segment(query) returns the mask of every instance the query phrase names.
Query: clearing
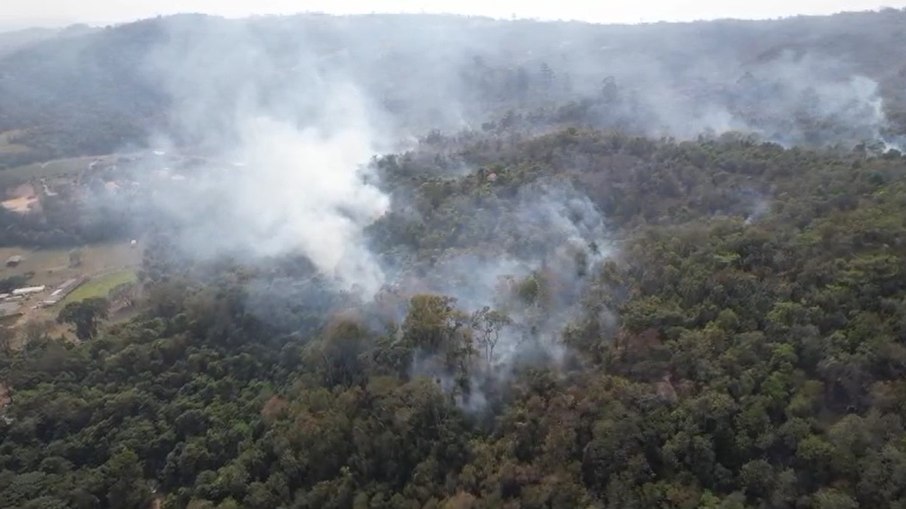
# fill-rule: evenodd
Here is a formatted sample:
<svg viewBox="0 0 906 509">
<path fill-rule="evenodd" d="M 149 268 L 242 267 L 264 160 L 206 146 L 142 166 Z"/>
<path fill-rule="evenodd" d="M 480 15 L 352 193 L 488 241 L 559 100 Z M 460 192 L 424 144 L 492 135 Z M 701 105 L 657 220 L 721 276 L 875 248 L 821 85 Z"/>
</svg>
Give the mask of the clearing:
<svg viewBox="0 0 906 509">
<path fill-rule="evenodd" d="M 119 242 L 83 246 L 78 249 L 81 253 L 81 264 L 74 268 L 69 265 L 69 249 L 48 249 L 32 250 L 24 248 L 0 248 L 0 264 L 14 255 L 22 256 L 21 262 L 15 267 L 0 266 L 0 279 L 18 275 L 32 275 L 25 286 L 46 286 L 45 290 L 14 301 L 20 305 L 19 310 L 22 314 L 16 321 L 17 327 L 33 321 L 51 321 L 55 319 L 60 308 L 67 303 L 94 296 L 106 296 L 109 291 L 120 284 L 136 280 L 136 269 L 141 265 L 142 251 L 140 245 L 131 247 L 130 242 Z M 45 308 L 44 301 L 48 299 L 53 291 L 65 282 L 77 278 L 88 278 L 85 282 L 56 304 Z"/>
<path fill-rule="evenodd" d="M 31 184 L 23 184 L 14 187 L 6 192 L 9 198 L 1 202 L 2 207 L 10 211 L 22 214 L 27 213 L 41 205 L 34 188 Z"/>
<path fill-rule="evenodd" d="M 27 146 L 13 142 L 13 138 L 26 134 L 24 130 L 9 130 L 11 131 L 0 132 L 0 154 L 10 154 L 27 152 L 31 149 Z"/>
<path fill-rule="evenodd" d="M 46 178 L 55 178 L 77 174 L 88 169 L 94 162 L 107 163 L 114 160 L 116 156 L 90 156 L 62 159 L 30 164 L 0 171 L 0 188 L 6 188 L 27 182 L 33 179 Z"/>
<path fill-rule="evenodd" d="M 50 287 L 58 285 L 71 278 L 85 276 L 90 278 L 119 270 L 138 267 L 142 259 L 142 251 L 140 246 L 131 247 L 129 242 L 106 243 L 89 245 L 78 248 L 81 253 L 82 264 L 77 267 L 69 267 L 69 249 L 43 249 L 33 250 L 26 248 L 4 247 L 0 249 L 0 263 L 15 255 L 24 257 L 17 267 L 0 266 L 0 279 L 16 275 L 33 274 L 27 286 L 46 285 Z"/>
<path fill-rule="evenodd" d="M 64 306 L 71 302 L 77 302 L 86 299 L 96 297 L 107 297 L 111 290 L 122 284 L 137 282 L 137 275 L 134 269 L 124 269 L 95 277 L 80 286 L 67 296 L 62 302 Z"/>
</svg>

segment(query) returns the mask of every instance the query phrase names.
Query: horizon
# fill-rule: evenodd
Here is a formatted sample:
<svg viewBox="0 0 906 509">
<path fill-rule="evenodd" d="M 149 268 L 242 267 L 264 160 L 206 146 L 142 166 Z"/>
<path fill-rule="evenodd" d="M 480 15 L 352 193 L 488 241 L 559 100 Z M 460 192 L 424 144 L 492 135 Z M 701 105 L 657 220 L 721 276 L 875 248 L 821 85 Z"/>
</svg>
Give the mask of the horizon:
<svg viewBox="0 0 906 509">
<path fill-rule="evenodd" d="M 680 3 L 657 0 L 608 8 L 589 7 L 582 2 L 566 1 L 556 5 L 502 1 L 488 5 L 473 1 L 457 2 L 447 1 L 417 2 L 398 0 L 367 2 L 356 0 L 339 4 L 319 0 L 300 2 L 273 0 L 254 4 L 243 0 L 214 3 L 208 0 L 198 0 L 179 2 L 141 0 L 129 2 L 118 0 L 95 0 L 74 6 L 67 0 L 52 0 L 37 6 L 25 0 L 6 0 L 11 3 L 0 17 L 0 31 L 6 32 L 34 28 L 59 28 L 81 24 L 96 26 L 116 25 L 162 16 L 194 13 L 237 19 L 264 16 L 323 14 L 336 16 L 386 14 L 478 16 L 501 20 L 574 21 L 605 25 L 625 25 L 725 20 L 753 21 L 782 19 L 803 16 L 823 16 L 851 12 L 879 12 L 887 8 L 906 9 L 906 1 L 880 3 L 874 0 L 845 0 L 827 1 L 805 0 L 782 2 L 776 0 L 754 4 L 735 1 L 699 0 Z"/>
</svg>

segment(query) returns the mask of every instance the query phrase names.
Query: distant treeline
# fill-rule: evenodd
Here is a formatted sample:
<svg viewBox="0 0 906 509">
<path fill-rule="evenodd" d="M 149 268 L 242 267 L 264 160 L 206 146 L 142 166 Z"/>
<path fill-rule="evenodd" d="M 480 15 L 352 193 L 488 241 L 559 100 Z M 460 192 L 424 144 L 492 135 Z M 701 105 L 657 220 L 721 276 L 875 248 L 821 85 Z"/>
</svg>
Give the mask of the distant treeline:
<svg viewBox="0 0 906 509">
<path fill-rule="evenodd" d="M 17 46 L 15 51 L 0 55 L 0 132 L 13 131 L 11 141 L 29 150 L 0 150 L 0 169 L 66 156 L 108 153 L 125 147 L 144 146 L 152 135 L 166 134 L 178 143 L 195 144 L 198 134 L 184 124 L 186 112 L 208 111 L 205 120 L 213 124 L 235 120 L 223 106 L 243 103 L 253 89 L 263 109 L 285 115 L 288 89 L 301 97 L 312 94 L 312 72 L 324 80 L 349 80 L 375 104 L 391 125 L 415 131 L 477 127 L 514 109 L 524 111 L 594 99 L 601 93 L 611 102 L 594 110 L 596 127 L 639 128 L 646 134 L 693 134 L 708 127 L 719 132 L 741 123 L 758 132 L 799 143 L 824 144 L 877 134 L 864 130 L 871 125 L 890 137 L 906 134 L 906 73 L 898 50 L 906 44 L 906 12 L 890 9 L 879 12 L 752 22 L 728 21 L 640 26 L 607 26 L 576 23 L 510 22 L 447 16 L 384 16 L 333 17 L 312 15 L 235 20 L 189 15 L 159 18 L 94 30 L 71 30 Z M 181 82 L 179 77 L 200 69 L 206 64 L 214 103 L 187 93 L 193 80 Z M 872 92 L 868 83 L 851 84 L 857 75 L 877 83 L 888 122 L 870 123 Z M 220 57 L 231 52 L 244 57 L 226 60 Z"/>
</svg>

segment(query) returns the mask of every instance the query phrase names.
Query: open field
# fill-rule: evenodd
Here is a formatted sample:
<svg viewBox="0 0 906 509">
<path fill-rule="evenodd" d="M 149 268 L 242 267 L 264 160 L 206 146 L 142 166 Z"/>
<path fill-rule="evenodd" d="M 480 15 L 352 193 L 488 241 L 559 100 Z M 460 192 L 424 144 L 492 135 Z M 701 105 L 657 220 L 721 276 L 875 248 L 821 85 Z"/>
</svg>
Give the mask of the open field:
<svg viewBox="0 0 906 509">
<path fill-rule="evenodd" d="M 87 169 L 92 162 L 98 160 L 105 160 L 106 156 L 97 157 L 95 156 L 70 158 L 31 164 L 8 169 L 4 170 L 0 170 L 0 188 L 4 188 L 26 182 L 31 179 L 38 178 L 51 178 L 71 175 Z"/>
<path fill-rule="evenodd" d="M 69 267 L 69 249 L 51 249 L 31 250 L 23 248 L 0 248 L 0 278 L 30 273 L 34 274 L 28 285 L 33 286 L 45 285 L 50 286 L 57 285 L 68 279 L 83 276 L 91 277 L 96 274 L 102 274 L 137 267 L 141 262 L 142 256 L 141 247 L 131 247 L 128 242 L 120 242 L 84 246 L 80 248 L 82 264 L 78 267 Z M 23 260 L 17 267 L 6 267 L 5 262 L 8 258 L 15 255 L 23 256 Z"/>
<path fill-rule="evenodd" d="M 54 332 L 65 332 L 66 326 L 53 324 L 59 310 L 67 303 L 94 296 L 107 296 L 109 291 L 122 283 L 136 280 L 136 269 L 141 265 L 142 251 L 140 246 L 131 247 L 129 242 L 120 242 L 84 246 L 80 248 L 82 263 L 77 267 L 69 267 L 69 249 L 54 249 L 32 250 L 21 248 L 0 248 L 0 279 L 18 275 L 33 274 L 25 286 L 46 286 L 44 290 L 27 296 L 14 302 L 19 303 L 19 316 L 14 320 L 16 328 L 31 322 L 49 323 Z M 81 277 L 88 278 L 83 284 L 61 301 L 46 308 L 43 303 L 55 289 L 68 280 Z M 15 267 L 6 267 L 5 261 L 15 255 L 23 256 L 22 261 Z"/>
<path fill-rule="evenodd" d="M 60 305 L 64 306 L 71 302 L 77 302 L 86 299 L 96 297 L 107 297 L 110 291 L 120 285 L 137 281 L 137 275 L 134 269 L 124 269 L 95 277 L 80 286 L 65 298 Z"/>
<path fill-rule="evenodd" d="M 10 154 L 26 152 L 29 150 L 29 147 L 19 144 L 13 142 L 12 139 L 18 135 L 23 134 L 23 130 L 12 130 L 10 131 L 0 132 L 0 154 Z"/>
</svg>

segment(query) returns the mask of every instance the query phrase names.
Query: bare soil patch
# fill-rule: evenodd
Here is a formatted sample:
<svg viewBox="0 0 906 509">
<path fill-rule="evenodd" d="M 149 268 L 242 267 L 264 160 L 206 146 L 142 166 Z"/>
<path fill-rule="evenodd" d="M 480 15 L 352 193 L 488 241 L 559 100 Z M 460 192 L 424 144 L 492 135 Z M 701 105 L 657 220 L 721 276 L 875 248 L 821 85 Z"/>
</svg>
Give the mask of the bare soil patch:
<svg viewBox="0 0 906 509">
<path fill-rule="evenodd" d="M 10 211 L 22 214 L 35 210 L 40 207 L 39 199 L 32 184 L 23 184 L 13 188 L 6 193 L 9 198 L 0 203 L 3 207 Z"/>
</svg>

